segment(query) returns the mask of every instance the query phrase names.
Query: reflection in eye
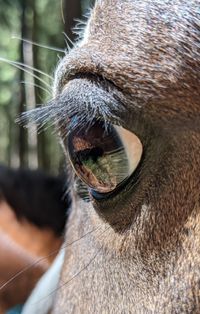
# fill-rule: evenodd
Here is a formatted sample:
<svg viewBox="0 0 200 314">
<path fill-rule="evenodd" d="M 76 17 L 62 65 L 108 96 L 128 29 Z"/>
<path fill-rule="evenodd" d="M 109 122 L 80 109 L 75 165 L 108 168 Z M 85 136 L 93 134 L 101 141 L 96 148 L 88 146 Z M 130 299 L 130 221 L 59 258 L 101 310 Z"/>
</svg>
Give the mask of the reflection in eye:
<svg viewBox="0 0 200 314">
<path fill-rule="evenodd" d="M 75 171 L 80 179 L 85 182 L 88 187 L 99 193 L 108 193 L 114 190 L 126 179 L 130 177 L 137 167 L 140 161 L 142 154 L 142 144 L 137 136 L 121 127 L 109 124 L 110 125 L 105 125 L 105 123 L 101 121 L 97 121 L 89 128 L 77 128 L 71 132 L 68 137 L 68 151 L 70 160 Z"/>
</svg>

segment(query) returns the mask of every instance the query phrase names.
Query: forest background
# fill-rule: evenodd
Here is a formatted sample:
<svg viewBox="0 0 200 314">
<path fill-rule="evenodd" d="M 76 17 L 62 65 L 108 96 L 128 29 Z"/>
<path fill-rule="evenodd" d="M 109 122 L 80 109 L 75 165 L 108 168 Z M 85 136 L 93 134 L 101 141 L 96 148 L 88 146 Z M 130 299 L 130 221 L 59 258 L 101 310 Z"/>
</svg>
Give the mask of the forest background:
<svg viewBox="0 0 200 314">
<path fill-rule="evenodd" d="M 37 107 L 43 104 L 51 98 L 52 80 L 54 71 L 59 60 L 78 39 L 78 36 L 74 33 L 83 27 L 84 23 L 87 19 L 87 13 L 94 1 L 88 0 L 0 0 L 0 163 L 16 168 L 20 167 L 34 169 L 41 168 L 48 172 L 56 174 L 63 166 L 63 156 L 58 140 L 52 128 L 44 129 L 37 133 L 37 127 L 25 128 L 15 122 L 16 118 L 23 112 Z M 71 31 L 75 27 L 75 32 Z"/>
</svg>

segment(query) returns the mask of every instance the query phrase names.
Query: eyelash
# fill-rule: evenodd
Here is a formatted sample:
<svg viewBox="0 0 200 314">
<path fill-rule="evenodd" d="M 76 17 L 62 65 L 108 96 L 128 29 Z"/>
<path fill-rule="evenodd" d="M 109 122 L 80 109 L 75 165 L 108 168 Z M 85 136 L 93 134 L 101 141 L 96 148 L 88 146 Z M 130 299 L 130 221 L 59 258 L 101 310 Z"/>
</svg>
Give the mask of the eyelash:
<svg viewBox="0 0 200 314">
<path fill-rule="evenodd" d="M 74 185 L 74 189 L 80 198 L 85 202 L 90 202 L 91 200 L 91 199 L 88 188 L 84 182 L 79 179 L 77 175 L 75 177 Z"/>
</svg>

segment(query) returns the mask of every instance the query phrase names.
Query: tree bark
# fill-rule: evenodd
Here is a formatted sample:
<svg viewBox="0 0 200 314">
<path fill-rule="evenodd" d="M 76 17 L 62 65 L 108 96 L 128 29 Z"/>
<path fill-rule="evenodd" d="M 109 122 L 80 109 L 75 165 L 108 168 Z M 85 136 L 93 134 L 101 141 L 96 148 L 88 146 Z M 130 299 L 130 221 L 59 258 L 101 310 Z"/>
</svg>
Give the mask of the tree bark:
<svg viewBox="0 0 200 314">
<path fill-rule="evenodd" d="M 50 158 L 48 152 L 48 148 L 47 141 L 48 141 L 46 132 L 44 130 L 40 130 L 40 131 L 37 135 L 37 150 L 38 166 L 43 169 L 48 171 L 49 169 L 50 171 Z M 39 42 L 38 37 L 39 31 L 40 33 L 39 22 L 38 13 L 36 7 L 36 2 L 34 1 L 32 2 L 33 8 L 32 7 L 33 13 L 33 27 L 32 25 L 33 31 L 33 42 Z M 33 46 L 33 63 L 35 68 L 41 69 L 41 66 L 39 60 L 39 50 L 38 46 Z M 41 90 L 37 87 L 39 86 L 36 86 L 41 84 L 35 77 L 35 92 L 36 106 L 40 105 L 41 99 Z M 35 73 L 36 75 L 40 77 L 40 73 Z"/>
<path fill-rule="evenodd" d="M 27 140 L 27 131 L 23 126 L 19 126 L 19 140 L 18 138 L 19 146 L 19 162 L 21 167 L 23 167 L 27 166 L 28 161 L 27 156 L 28 145 Z M 26 110 L 25 109 L 26 98 L 25 95 L 25 85 L 20 82 L 26 81 L 25 80 L 24 70 L 23 72 L 21 69 L 20 74 L 20 81 L 19 102 L 19 114 Z M 21 38 L 26 38 L 27 33 L 26 16 L 26 0 L 22 0 L 21 3 Z M 22 40 L 20 43 L 20 62 L 24 64 L 24 43 Z"/>
</svg>

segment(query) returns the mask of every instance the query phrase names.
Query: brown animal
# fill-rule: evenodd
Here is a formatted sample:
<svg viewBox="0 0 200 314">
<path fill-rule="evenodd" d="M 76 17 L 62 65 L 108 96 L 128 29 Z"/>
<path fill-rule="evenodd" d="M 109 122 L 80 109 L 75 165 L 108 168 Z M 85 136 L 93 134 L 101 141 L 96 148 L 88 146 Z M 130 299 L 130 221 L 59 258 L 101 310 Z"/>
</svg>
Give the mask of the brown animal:
<svg viewBox="0 0 200 314">
<path fill-rule="evenodd" d="M 68 195 L 65 191 L 66 187 L 66 178 L 60 176 L 56 177 L 46 174 L 40 170 L 18 169 L 12 169 L 6 166 L 0 165 L 0 313 L 4 314 L 6 310 L 16 305 L 24 303 L 39 279 L 48 269 L 52 263 L 63 241 L 63 231 L 70 205 L 70 199 Z"/>
<path fill-rule="evenodd" d="M 67 225 L 66 238 L 68 243 L 81 239 L 67 248 L 56 300 L 52 314 L 81 313 L 200 313 L 200 199 L 199 195 L 200 173 L 200 21 L 200 0 L 98 0 L 93 10 L 82 39 L 68 55 L 60 62 L 55 76 L 54 97 L 49 106 L 40 111 L 39 120 L 48 115 L 59 128 L 65 150 L 70 156 L 73 166 L 84 181 L 88 192 L 89 202 L 83 200 L 73 190 L 73 208 Z M 104 144 L 104 135 L 98 131 L 97 123 L 105 130 L 104 124 L 121 126 L 135 135 L 142 145 L 143 152 L 138 166 L 131 176 L 106 193 L 99 192 L 98 184 L 107 184 L 102 180 L 90 182 L 93 171 L 84 166 L 83 145 L 92 150 L 96 142 Z M 103 155 L 99 154 L 90 158 L 94 164 Z M 94 138 L 87 141 L 87 133 L 93 131 Z"/>
<path fill-rule="evenodd" d="M 50 228 L 42 229 L 25 219 L 17 220 L 13 209 L 5 201 L 1 200 L 0 203 L 0 288 L 0 313 L 4 314 L 6 310 L 17 304 L 23 304 L 39 279 L 49 267 L 56 254 L 51 254 L 54 250 L 56 253 L 59 249 L 61 244 L 61 238 L 58 238 Z M 36 267 L 29 267 L 32 265 Z"/>
</svg>

